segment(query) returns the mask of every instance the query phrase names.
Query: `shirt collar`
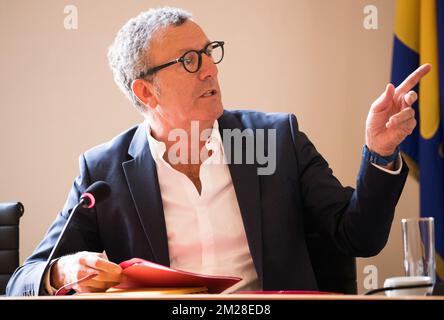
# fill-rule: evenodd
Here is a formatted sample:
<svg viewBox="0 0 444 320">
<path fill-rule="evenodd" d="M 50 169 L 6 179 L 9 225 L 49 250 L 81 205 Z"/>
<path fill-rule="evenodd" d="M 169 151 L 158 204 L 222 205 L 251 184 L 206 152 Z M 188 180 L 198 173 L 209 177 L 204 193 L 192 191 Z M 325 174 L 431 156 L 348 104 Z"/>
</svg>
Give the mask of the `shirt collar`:
<svg viewBox="0 0 444 320">
<path fill-rule="evenodd" d="M 146 127 L 147 137 L 151 153 L 153 158 L 156 162 L 161 159 L 163 159 L 164 154 L 166 151 L 166 146 L 164 142 L 156 140 L 152 135 L 148 119 L 144 121 Z M 219 131 L 219 127 L 218 120 L 214 120 L 213 127 L 211 133 L 208 139 L 206 140 L 205 145 L 206 149 L 214 151 L 219 150 L 223 153 L 223 145 L 221 136 Z"/>
</svg>

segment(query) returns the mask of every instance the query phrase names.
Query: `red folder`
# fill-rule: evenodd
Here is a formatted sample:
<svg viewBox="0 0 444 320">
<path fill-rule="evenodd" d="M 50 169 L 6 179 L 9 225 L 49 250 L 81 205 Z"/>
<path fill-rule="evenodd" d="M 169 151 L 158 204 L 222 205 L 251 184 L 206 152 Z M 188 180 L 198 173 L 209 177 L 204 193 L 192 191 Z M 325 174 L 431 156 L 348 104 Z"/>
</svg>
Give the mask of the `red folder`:
<svg viewBox="0 0 444 320">
<path fill-rule="evenodd" d="M 206 287 L 209 293 L 220 293 L 242 280 L 241 278 L 235 277 L 203 275 L 179 270 L 171 268 L 138 258 L 134 258 L 120 263 L 122 269 L 122 274 L 126 276 L 126 280 L 114 288 L 121 289 L 148 288 L 150 287 L 161 288 L 199 287 Z"/>
</svg>

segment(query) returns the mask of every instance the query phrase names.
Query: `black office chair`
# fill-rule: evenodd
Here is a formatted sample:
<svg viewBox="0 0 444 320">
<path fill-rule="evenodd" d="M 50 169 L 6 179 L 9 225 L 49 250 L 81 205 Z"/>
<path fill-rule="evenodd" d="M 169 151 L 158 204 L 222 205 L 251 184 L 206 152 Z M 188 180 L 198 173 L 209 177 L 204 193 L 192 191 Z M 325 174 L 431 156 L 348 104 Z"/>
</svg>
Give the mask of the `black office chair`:
<svg viewBox="0 0 444 320">
<path fill-rule="evenodd" d="M 324 239 L 318 234 L 314 232 L 307 234 L 306 238 L 308 249 L 318 286 L 319 291 L 334 292 L 348 294 L 357 294 L 357 284 L 356 263 L 356 259 L 342 254 L 328 245 Z"/>
<path fill-rule="evenodd" d="M 14 203 L 0 203 L 0 295 L 5 294 L 5 291 L 8 281 L 15 270 L 19 265 L 19 221 L 24 212 L 24 207 L 19 201 Z"/>
</svg>

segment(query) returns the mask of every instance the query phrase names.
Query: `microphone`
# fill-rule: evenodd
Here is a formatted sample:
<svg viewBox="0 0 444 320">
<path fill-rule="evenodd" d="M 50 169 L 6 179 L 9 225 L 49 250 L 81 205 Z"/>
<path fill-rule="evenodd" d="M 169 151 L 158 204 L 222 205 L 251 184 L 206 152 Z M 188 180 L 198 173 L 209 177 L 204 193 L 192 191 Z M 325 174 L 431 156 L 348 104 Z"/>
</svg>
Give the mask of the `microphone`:
<svg viewBox="0 0 444 320">
<path fill-rule="evenodd" d="M 81 195 L 80 200 L 79 204 L 80 204 L 85 208 L 90 209 L 94 207 L 96 203 L 99 203 L 104 200 L 108 197 L 111 191 L 110 187 L 106 182 L 102 181 L 97 181 L 87 188 L 87 190 Z"/>
<path fill-rule="evenodd" d="M 81 207 L 88 209 L 92 208 L 99 203 L 105 200 L 110 195 L 111 191 L 109 184 L 103 181 L 98 181 L 91 184 L 81 196 L 78 203 L 73 208 L 70 213 L 68 212 L 69 216 L 58 238 L 56 243 L 53 248 L 47 260 L 47 271 L 51 263 L 51 262 L 59 249 L 61 243 L 63 243 L 63 238 L 66 231 L 70 226 L 70 224 L 78 208 Z"/>
</svg>

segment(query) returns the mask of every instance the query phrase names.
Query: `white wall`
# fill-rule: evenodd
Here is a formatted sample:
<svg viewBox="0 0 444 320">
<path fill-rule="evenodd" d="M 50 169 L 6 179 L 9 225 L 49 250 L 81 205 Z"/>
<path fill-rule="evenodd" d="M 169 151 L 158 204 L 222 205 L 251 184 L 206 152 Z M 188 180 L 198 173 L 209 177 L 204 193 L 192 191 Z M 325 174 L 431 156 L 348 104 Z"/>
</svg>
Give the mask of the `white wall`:
<svg viewBox="0 0 444 320">
<path fill-rule="evenodd" d="M 226 44 L 226 56 L 219 69 L 225 107 L 296 113 L 303 129 L 328 161 L 343 184 L 354 186 L 364 137 L 364 125 L 369 106 L 384 88 L 390 74 L 394 2 L 381 0 L 369 2 L 360 0 L 241 0 L 214 1 L 202 0 L 175 1 L 105 0 L 44 0 L 40 1 L 2 0 L 0 4 L 0 141 L 0 201 L 21 200 L 27 209 L 21 222 L 21 262 L 29 255 L 44 235 L 49 225 L 62 207 L 78 169 L 77 157 L 85 150 L 108 139 L 142 119 L 115 85 L 107 66 L 106 52 L 117 31 L 129 18 L 150 7 L 163 5 L 180 6 L 192 12 L 211 39 L 224 40 Z M 388 246 L 376 258 L 358 260 L 359 290 L 363 291 L 363 266 L 374 265 L 379 269 L 379 286 L 387 276 L 402 274 L 400 217 L 415 216 L 418 210 L 418 186 L 410 177 L 398 207 Z M 378 7 L 379 29 L 367 31 L 363 26 L 363 7 L 369 3 Z M 69 31 L 64 29 L 64 5 L 77 5 L 79 15 L 79 29 Z M 82 121 L 91 116 L 95 121 Z"/>
</svg>

